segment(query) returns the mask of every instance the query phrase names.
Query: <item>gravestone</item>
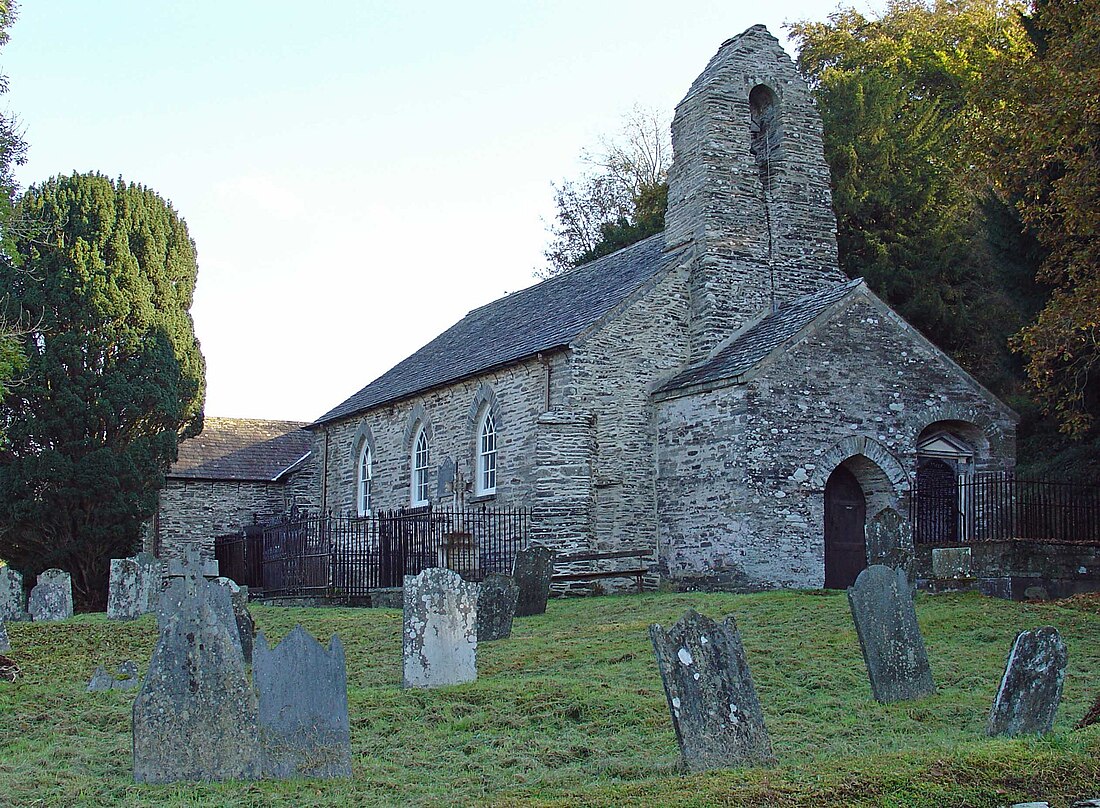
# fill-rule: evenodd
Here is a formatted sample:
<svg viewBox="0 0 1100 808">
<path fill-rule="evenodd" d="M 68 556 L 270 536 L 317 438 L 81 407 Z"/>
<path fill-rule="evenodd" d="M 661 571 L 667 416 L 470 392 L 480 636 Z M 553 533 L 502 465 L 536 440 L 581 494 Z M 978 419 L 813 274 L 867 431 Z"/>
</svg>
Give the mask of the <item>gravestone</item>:
<svg viewBox="0 0 1100 808">
<path fill-rule="evenodd" d="M 228 590 L 232 607 L 234 625 L 238 633 L 239 640 L 246 663 L 251 664 L 253 656 L 254 636 L 254 622 L 248 608 L 248 593 L 246 587 L 240 587 L 232 579 L 225 577 L 214 578 L 213 583 Z"/>
<path fill-rule="evenodd" d="M 908 568 L 912 558 L 912 545 L 908 523 L 894 508 L 885 508 L 868 521 L 866 532 L 867 557 L 869 566 L 878 564 L 896 568 Z"/>
<path fill-rule="evenodd" d="M 297 625 L 274 649 L 269 648 L 263 633 L 257 635 L 252 675 L 258 698 L 260 741 L 264 776 L 280 778 L 301 777 L 335 778 L 352 776 L 349 720 L 344 650 L 338 636 L 332 635 L 328 650 Z"/>
<path fill-rule="evenodd" d="M 510 636 L 518 598 L 519 589 L 512 577 L 499 573 L 488 573 L 480 585 L 477 606 L 477 639 L 478 643 L 506 638 Z"/>
<path fill-rule="evenodd" d="M 0 651 L 6 652 L 11 650 L 10 641 L 4 620 L 0 618 Z"/>
<path fill-rule="evenodd" d="M 175 581 L 190 581 L 201 579 L 224 592 L 225 597 L 207 598 L 207 606 L 218 613 L 223 624 L 229 631 L 232 640 L 244 658 L 244 646 L 231 591 L 229 587 L 220 586 L 217 582 L 217 562 L 212 563 L 201 558 L 197 544 L 185 546 L 184 557 L 169 559 L 167 563 L 167 586 L 158 601 L 157 613 L 158 625 L 163 626 L 175 611 L 175 600 L 163 596 Z M 252 633 L 249 629 L 248 638 L 251 643 Z"/>
<path fill-rule="evenodd" d="M 258 707 L 234 625 L 229 591 L 203 579 L 201 561 L 192 549 L 181 565 L 185 574 L 173 578 L 161 596 L 158 612 L 160 632 L 145 679 L 133 706 L 133 756 L 135 781 L 153 783 L 212 780 L 251 779 L 261 776 L 257 721 Z"/>
<path fill-rule="evenodd" d="M 553 568 L 553 560 L 554 552 L 545 546 L 536 544 L 517 552 L 513 567 L 513 577 L 519 589 L 515 616 L 527 616 L 545 613 Z"/>
<path fill-rule="evenodd" d="M 132 690 L 140 686 L 140 682 L 137 677 L 137 667 L 133 661 L 126 661 L 117 667 L 117 675 L 110 675 L 103 666 L 97 666 L 86 688 L 86 692 L 95 692 L 111 690 Z"/>
<path fill-rule="evenodd" d="M 151 554 L 142 552 L 132 557 L 111 560 L 107 608 L 107 619 L 122 620 L 135 619 L 147 613 L 155 611 L 163 579 L 162 563 Z"/>
<path fill-rule="evenodd" d="M 692 610 L 667 631 L 657 624 L 651 625 L 649 630 L 682 758 L 687 769 L 693 772 L 750 765 L 772 765 L 775 759 L 734 618 L 727 615 L 722 625 Z"/>
<path fill-rule="evenodd" d="M 73 616 L 73 603 L 70 574 L 58 569 L 50 569 L 38 574 L 36 586 L 32 589 L 28 602 L 28 610 L 33 621 L 58 621 L 65 620 Z"/>
<path fill-rule="evenodd" d="M 862 571 L 847 592 L 851 612 L 865 661 L 874 698 L 883 703 L 919 698 L 935 692 L 923 639 L 917 622 L 912 593 L 904 570 L 875 565 Z"/>
<path fill-rule="evenodd" d="M 0 620 L 13 621 L 24 621 L 30 619 L 26 609 L 26 598 L 23 586 L 23 578 L 21 574 L 7 566 L 0 566 Z"/>
<path fill-rule="evenodd" d="M 1033 630 L 1020 632 L 1014 640 L 1000 685 L 993 703 L 987 726 L 987 734 L 994 735 L 1044 734 L 1050 732 L 1061 697 L 1067 662 L 1066 646 L 1057 629 L 1049 626 Z"/>
<path fill-rule="evenodd" d="M 436 687 L 476 681 L 476 639 L 477 585 L 465 583 L 454 571 L 430 567 L 417 576 L 404 576 L 403 629 L 403 687 Z"/>
<path fill-rule="evenodd" d="M 972 551 L 970 547 L 952 547 L 950 548 L 933 548 L 931 552 L 931 565 L 933 578 L 943 580 L 964 580 L 973 578 L 972 557 Z"/>
</svg>

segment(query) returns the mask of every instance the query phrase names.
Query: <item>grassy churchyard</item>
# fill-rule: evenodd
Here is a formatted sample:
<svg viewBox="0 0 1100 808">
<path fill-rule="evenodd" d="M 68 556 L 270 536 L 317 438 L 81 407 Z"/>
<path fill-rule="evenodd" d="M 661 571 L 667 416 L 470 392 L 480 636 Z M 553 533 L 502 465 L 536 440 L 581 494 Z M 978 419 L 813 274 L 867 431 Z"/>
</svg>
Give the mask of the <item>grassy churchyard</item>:
<svg viewBox="0 0 1100 808">
<path fill-rule="evenodd" d="M 1029 799 L 1046 799 L 1056 808 L 1085 797 L 1100 797 L 1100 726 L 1073 730 L 1100 689 L 1100 595 L 1053 603 L 1013 603 L 970 595 L 919 596 L 916 606 L 939 693 L 923 701 L 885 705 L 873 702 L 844 593 L 781 592 L 751 595 L 653 593 L 551 601 L 546 615 L 516 619 L 512 638 L 479 647 L 477 683 L 434 690 L 401 690 L 401 612 L 393 609 L 303 609 L 252 607 L 257 625 L 273 642 L 299 623 L 324 642 L 339 632 L 347 653 L 354 779 L 342 781 L 309 780 L 139 786 L 132 782 L 130 720 L 134 692 L 84 692 L 96 664 L 113 665 L 132 657 L 144 674 L 157 635 L 152 615 L 131 623 L 109 623 L 103 615 L 84 615 L 58 624 L 9 624 L 13 658 L 24 672 L 15 684 L 0 682 L 0 805 L 251 806 L 439 805 L 456 804 L 503 805 L 999 806 Z M 646 627 L 651 623 L 673 624 L 690 606 L 711 617 L 736 615 L 779 764 L 776 768 L 680 774 L 678 751 Z M 986 717 L 1016 631 L 1048 624 L 1058 627 L 1069 648 L 1069 667 L 1055 731 L 1045 738 L 989 740 L 984 735 Z"/>
</svg>

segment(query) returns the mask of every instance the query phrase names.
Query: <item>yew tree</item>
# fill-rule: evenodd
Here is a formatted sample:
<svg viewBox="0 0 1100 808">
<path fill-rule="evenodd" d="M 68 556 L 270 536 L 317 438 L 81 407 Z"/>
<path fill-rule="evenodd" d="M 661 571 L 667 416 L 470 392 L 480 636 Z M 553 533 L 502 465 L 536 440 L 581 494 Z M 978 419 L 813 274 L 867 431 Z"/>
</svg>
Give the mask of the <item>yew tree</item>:
<svg viewBox="0 0 1100 808">
<path fill-rule="evenodd" d="M 16 214 L 36 223 L 33 236 L 15 237 L 23 267 L 0 266 L 0 287 L 7 291 L 7 315 L 27 325 L 22 340 L 28 368 L 0 405 L 0 426 L 7 438 L 0 450 L 0 557 L 28 575 L 56 566 L 71 573 L 77 603 L 85 609 L 103 608 L 110 558 L 130 555 L 140 546 L 143 524 L 152 517 L 165 473 L 176 458 L 178 441 L 201 430 L 206 371 L 190 314 L 197 270 L 194 245 L 183 222 L 169 203 L 148 188 L 95 174 L 73 174 L 30 187 L 17 204 Z"/>
</svg>

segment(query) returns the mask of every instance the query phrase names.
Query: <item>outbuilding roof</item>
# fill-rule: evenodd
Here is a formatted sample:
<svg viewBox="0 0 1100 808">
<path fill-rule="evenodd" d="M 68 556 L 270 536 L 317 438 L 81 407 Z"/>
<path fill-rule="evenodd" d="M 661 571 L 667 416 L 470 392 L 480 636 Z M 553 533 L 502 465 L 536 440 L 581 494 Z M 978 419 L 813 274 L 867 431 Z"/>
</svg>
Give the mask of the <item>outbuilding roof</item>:
<svg viewBox="0 0 1100 808">
<path fill-rule="evenodd" d="M 382 404 L 391 402 L 571 343 L 655 275 L 674 264 L 685 252 L 683 248 L 665 253 L 663 232 L 631 246 L 530 287 L 507 295 L 468 313 L 462 320 L 317 420 L 317 425 L 353 415 Z"/>
<path fill-rule="evenodd" d="M 855 279 L 784 303 L 736 336 L 707 361 L 683 370 L 655 391 L 660 394 L 743 376 L 773 351 L 793 337 L 830 307 L 863 285 L 862 279 Z"/>
<path fill-rule="evenodd" d="M 195 479 L 221 481 L 275 481 L 310 452 L 312 435 L 303 428 L 309 425 L 303 422 L 215 417 L 205 417 L 203 432 L 180 443 L 178 458 L 167 475 L 170 479 Z"/>
</svg>

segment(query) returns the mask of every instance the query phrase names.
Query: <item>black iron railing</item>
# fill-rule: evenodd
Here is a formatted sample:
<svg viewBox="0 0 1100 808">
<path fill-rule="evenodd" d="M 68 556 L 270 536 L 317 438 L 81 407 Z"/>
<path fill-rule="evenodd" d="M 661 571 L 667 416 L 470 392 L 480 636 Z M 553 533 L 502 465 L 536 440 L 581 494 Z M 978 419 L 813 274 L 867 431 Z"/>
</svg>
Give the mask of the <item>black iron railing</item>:
<svg viewBox="0 0 1100 808">
<path fill-rule="evenodd" d="M 529 510 L 489 507 L 466 509 L 438 509 L 428 508 L 382 512 L 362 518 L 294 514 L 264 526 L 256 546 L 236 537 L 218 537 L 215 550 L 222 565 L 222 573 L 269 596 L 363 597 L 373 589 L 401 586 L 404 576 L 437 566 L 452 569 L 468 580 L 480 580 L 488 572 L 510 572 L 516 551 L 528 546 Z"/>
<path fill-rule="evenodd" d="M 1010 473 L 988 473 L 943 480 L 918 486 L 912 501 L 912 519 L 915 542 L 926 544 L 950 544 L 988 541 L 1013 540 L 1100 544 L 1100 487 L 1045 480 L 1019 480 Z"/>
</svg>

